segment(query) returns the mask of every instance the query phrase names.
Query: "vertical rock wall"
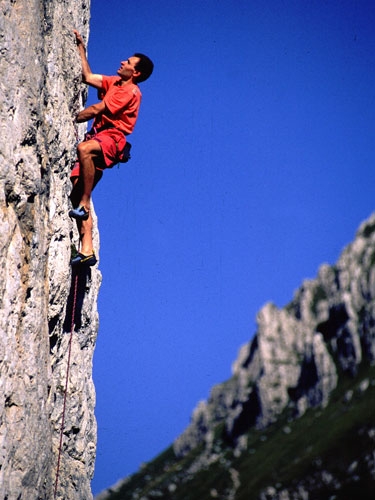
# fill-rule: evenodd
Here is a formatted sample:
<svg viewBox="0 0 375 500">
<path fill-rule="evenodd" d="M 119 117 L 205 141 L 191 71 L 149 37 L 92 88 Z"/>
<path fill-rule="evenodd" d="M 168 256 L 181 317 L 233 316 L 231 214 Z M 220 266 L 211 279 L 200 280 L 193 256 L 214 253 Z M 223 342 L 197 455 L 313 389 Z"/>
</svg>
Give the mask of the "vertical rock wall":
<svg viewBox="0 0 375 500">
<path fill-rule="evenodd" d="M 80 63 L 72 32 L 75 27 L 87 38 L 90 0 L 2 0 L 0 7 L 0 261 L 0 499 L 54 499 L 70 333 L 72 323 L 70 251 L 72 242 L 77 243 L 77 230 L 67 215 L 70 188 L 69 173 L 74 158 L 77 140 L 84 132 L 75 128 L 73 117 L 82 106 L 85 96 L 81 81 Z M 95 268 L 78 277 L 77 310 L 74 320 L 75 330 L 72 338 L 71 367 L 67 393 L 65 423 L 56 498 L 74 500 L 92 498 L 90 483 L 94 465 L 96 438 L 94 411 L 95 396 L 92 380 L 92 357 L 98 326 L 96 302 L 100 279 L 100 272 Z"/>
</svg>

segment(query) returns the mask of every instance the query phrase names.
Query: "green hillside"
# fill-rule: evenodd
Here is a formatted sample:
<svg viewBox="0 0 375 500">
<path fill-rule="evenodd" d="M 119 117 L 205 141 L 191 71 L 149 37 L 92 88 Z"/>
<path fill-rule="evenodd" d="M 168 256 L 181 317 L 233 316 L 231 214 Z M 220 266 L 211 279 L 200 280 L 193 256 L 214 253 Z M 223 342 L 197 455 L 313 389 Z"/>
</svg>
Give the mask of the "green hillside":
<svg viewBox="0 0 375 500">
<path fill-rule="evenodd" d="M 149 500 L 153 499 L 178 500 L 210 500 L 214 498 L 231 500 L 274 499 L 280 498 L 280 492 L 288 490 L 289 495 L 282 498 L 294 498 L 351 500 L 356 499 L 366 500 L 375 497 L 375 368 L 362 365 L 356 378 L 341 375 L 339 386 L 331 396 L 330 402 L 326 408 L 310 409 L 300 418 L 295 420 L 285 412 L 277 422 L 262 430 L 252 430 L 241 438 L 248 441 L 240 454 L 226 439 L 223 426 L 217 427 L 213 446 L 208 457 L 202 445 L 180 460 L 176 458 L 171 447 L 147 465 L 138 473 L 127 479 L 120 490 L 107 497 L 112 500 Z"/>
</svg>

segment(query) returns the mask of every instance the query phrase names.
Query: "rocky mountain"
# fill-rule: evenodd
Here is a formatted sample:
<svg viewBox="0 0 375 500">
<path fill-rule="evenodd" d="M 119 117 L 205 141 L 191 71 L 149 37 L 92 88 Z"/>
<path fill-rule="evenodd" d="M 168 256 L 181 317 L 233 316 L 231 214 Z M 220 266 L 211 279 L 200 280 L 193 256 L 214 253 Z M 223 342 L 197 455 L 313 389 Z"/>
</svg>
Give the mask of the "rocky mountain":
<svg viewBox="0 0 375 500">
<path fill-rule="evenodd" d="M 73 118 L 85 101 L 85 91 L 81 83 L 81 67 L 72 29 L 78 29 L 87 40 L 90 0 L 2 0 L 0 16 L 0 142 L 0 259 L 1 265 L 0 290 L 0 382 L 2 395 L 0 401 L 0 499 L 12 500 L 92 499 L 90 483 L 94 465 L 96 442 L 96 425 L 94 415 L 95 394 L 92 379 L 92 357 L 98 327 L 97 302 L 100 274 L 97 269 L 78 275 L 74 315 L 72 308 L 72 284 L 75 280 L 70 267 L 71 245 L 77 242 L 77 231 L 69 216 L 70 168 L 75 158 L 77 141 L 85 131 L 76 128 Z M 71 342 L 70 370 L 67 384 L 67 372 L 70 338 Z M 64 423 L 61 444 L 60 440 L 63 417 Z"/>
<path fill-rule="evenodd" d="M 315 280 L 305 280 L 287 306 L 279 308 L 269 302 L 257 315 L 257 330 L 251 341 L 240 349 L 238 358 L 233 365 L 233 375 L 228 381 L 213 387 L 207 401 L 200 402 L 193 413 L 190 425 L 171 447 L 137 473 L 99 495 L 97 500 L 149 500 L 159 498 L 175 500 L 203 500 L 217 498 L 229 500 L 350 499 L 356 498 L 367 499 L 374 498 L 375 487 L 375 214 L 361 225 L 353 242 L 346 247 L 335 265 L 322 265 Z"/>
</svg>

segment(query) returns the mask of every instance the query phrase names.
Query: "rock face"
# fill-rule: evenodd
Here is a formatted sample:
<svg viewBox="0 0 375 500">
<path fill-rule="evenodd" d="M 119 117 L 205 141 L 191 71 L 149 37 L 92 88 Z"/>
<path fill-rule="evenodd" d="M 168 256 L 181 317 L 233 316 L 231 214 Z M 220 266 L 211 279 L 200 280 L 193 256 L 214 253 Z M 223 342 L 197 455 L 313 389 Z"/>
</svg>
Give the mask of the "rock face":
<svg viewBox="0 0 375 500">
<path fill-rule="evenodd" d="M 98 326 L 96 301 L 101 275 L 96 268 L 77 277 L 76 314 L 72 317 L 72 284 L 75 280 L 69 265 L 72 243 L 77 243 L 77 230 L 68 216 L 70 187 L 69 172 L 76 153 L 76 144 L 84 130 L 75 129 L 73 118 L 83 104 L 85 91 L 81 84 L 81 68 L 72 30 L 77 28 L 87 40 L 90 0 L 3 0 L 1 4 L 0 31 L 0 125 L 1 129 L 0 168 L 0 259 L 2 270 L 0 280 L 0 381 L 2 397 L 0 401 L 0 498 L 9 500 L 22 499 L 92 499 L 90 480 L 93 473 L 96 441 L 96 426 L 93 412 L 95 396 L 92 380 L 92 357 Z M 57 472 L 71 327 L 73 323 L 75 328 L 72 337 L 69 379 L 66 396 L 65 421 L 58 476 Z"/>
<path fill-rule="evenodd" d="M 174 450 L 177 456 L 182 456 L 203 442 L 209 450 L 214 430 L 219 423 L 224 423 L 227 437 L 235 444 L 241 445 L 241 436 L 251 427 L 263 428 L 277 419 L 286 408 L 293 409 L 295 416 L 301 416 L 308 408 L 327 405 L 331 393 L 336 387 L 339 373 L 348 373 L 354 377 L 362 360 L 374 363 L 375 356 L 375 215 L 368 220 L 362 224 L 353 243 L 346 248 L 335 266 L 322 265 L 316 279 L 304 282 L 289 305 L 281 310 L 269 303 L 263 307 L 257 317 L 258 329 L 253 340 L 241 348 L 238 358 L 233 365 L 233 377 L 228 381 L 213 388 L 208 401 L 200 402 L 193 414 L 191 424 L 174 443 Z"/>
</svg>

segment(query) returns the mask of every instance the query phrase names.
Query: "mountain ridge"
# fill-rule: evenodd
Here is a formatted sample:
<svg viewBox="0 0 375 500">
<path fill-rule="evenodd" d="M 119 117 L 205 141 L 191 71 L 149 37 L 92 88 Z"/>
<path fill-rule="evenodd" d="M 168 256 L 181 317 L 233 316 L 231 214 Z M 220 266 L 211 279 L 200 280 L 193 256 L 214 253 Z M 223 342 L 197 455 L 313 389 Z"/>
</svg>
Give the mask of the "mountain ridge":
<svg viewBox="0 0 375 500">
<path fill-rule="evenodd" d="M 373 213 L 359 228 L 353 241 L 343 251 L 335 265 L 322 264 L 315 279 L 305 280 L 285 307 L 279 308 L 271 303 L 266 304 L 257 314 L 257 329 L 252 340 L 241 348 L 232 368 L 232 378 L 213 387 L 207 400 L 199 402 L 192 415 L 190 424 L 167 451 L 145 466 L 143 470 L 99 495 L 96 500 L 113 499 L 192 499 L 221 498 L 237 500 L 241 498 L 326 498 L 314 496 L 314 481 L 302 479 L 294 491 L 276 481 L 265 488 L 242 493 L 246 488 L 246 471 L 241 468 L 241 458 L 253 450 L 255 455 L 265 448 L 260 436 L 284 421 L 280 432 L 287 436 L 289 427 L 316 413 L 328 416 L 336 411 L 345 419 L 345 404 L 352 406 L 356 400 L 355 394 L 370 397 L 369 406 L 375 410 L 374 396 L 375 378 L 374 370 L 375 354 L 375 216 Z M 370 448 L 361 463 L 366 470 L 366 480 L 375 489 L 374 446 L 375 427 L 368 419 L 361 428 L 361 415 L 352 422 L 349 418 L 347 433 L 351 425 L 369 437 Z M 339 494 L 333 485 L 343 484 L 330 472 L 319 470 L 320 490 L 324 490 L 324 480 L 330 495 Z M 214 474 L 209 471 L 226 463 L 227 481 L 223 480 L 224 471 Z M 258 436 L 258 449 L 253 446 L 254 434 Z M 338 440 L 333 440 L 334 446 L 339 446 Z M 334 394 L 340 394 L 336 402 Z"/>
</svg>

